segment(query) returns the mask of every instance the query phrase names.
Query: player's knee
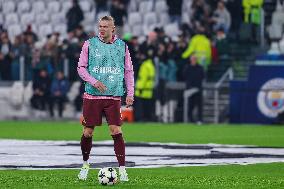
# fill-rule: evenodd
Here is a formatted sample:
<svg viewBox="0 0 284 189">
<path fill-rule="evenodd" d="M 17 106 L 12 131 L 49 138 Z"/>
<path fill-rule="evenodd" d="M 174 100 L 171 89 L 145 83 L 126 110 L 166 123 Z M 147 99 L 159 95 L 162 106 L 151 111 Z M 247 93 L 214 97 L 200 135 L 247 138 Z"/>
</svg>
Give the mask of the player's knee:
<svg viewBox="0 0 284 189">
<path fill-rule="evenodd" d="M 93 129 L 89 128 L 85 128 L 83 133 L 86 138 L 91 138 L 93 135 Z"/>
<path fill-rule="evenodd" d="M 110 127 L 110 129 L 111 135 L 115 135 L 121 133 L 122 133 L 121 127 L 117 126 L 114 126 Z"/>
</svg>

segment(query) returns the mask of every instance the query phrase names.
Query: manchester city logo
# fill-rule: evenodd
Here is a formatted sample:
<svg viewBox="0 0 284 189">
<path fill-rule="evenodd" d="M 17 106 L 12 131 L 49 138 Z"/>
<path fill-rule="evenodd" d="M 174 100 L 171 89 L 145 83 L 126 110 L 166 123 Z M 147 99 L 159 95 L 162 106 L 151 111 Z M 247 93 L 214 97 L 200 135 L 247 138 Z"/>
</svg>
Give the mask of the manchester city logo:
<svg viewBox="0 0 284 189">
<path fill-rule="evenodd" d="M 263 114 L 267 117 L 271 118 L 275 118 L 280 112 L 284 111 L 284 79 L 282 78 L 275 78 L 266 82 L 261 88 L 259 92 L 257 97 L 257 101 L 258 107 L 262 114 Z"/>
</svg>

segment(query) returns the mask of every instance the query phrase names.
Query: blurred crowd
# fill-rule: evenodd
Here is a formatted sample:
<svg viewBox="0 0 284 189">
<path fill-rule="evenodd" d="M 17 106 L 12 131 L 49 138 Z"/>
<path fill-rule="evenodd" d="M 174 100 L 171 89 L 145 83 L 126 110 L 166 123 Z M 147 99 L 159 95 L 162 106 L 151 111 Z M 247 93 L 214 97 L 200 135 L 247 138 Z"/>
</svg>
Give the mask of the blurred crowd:
<svg viewBox="0 0 284 189">
<path fill-rule="evenodd" d="M 182 0 L 167 0 L 169 17 L 172 23 L 178 23 L 180 32 L 176 37 L 166 35 L 163 27 L 157 27 L 146 36 L 134 36 L 133 34 L 123 32 L 123 28 L 127 17 L 127 7 L 130 0 L 94 0 L 96 5 L 97 15 L 102 11 L 108 10 L 116 22 L 116 31 L 118 36 L 125 40 L 130 51 L 135 73 L 136 87 L 135 92 L 135 96 L 143 101 L 146 99 L 147 103 L 139 103 L 138 99 L 138 106 L 147 106 L 141 109 L 147 110 L 136 117 L 142 120 L 151 117 L 152 101 L 155 98 L 164 103 L 163 94 L 165 83 L 172 81 L 186 81 L 188 86 L 192 86 L 191 81 L 197 79 L 202 80 L 204 78 L 187 78 L 188 75 L 184 73 L 185 66 L 190 63 L 190 57 L 194 56 L 197 63 L 206 74 L 208 67 L 218 63 L 220 57 L 229 55 L 229 43 L 227 37 L 230 33 L 237 32 L 242 22 L 242 5 L 241 1 L 228 0 L 193 0 L 189 13 L 191 18 L 190 23 L 182 23 L 181 19 L 182 7 Z M 45 85 L 42 90 L 46 91 L 44 95 L 52 96 L 52 100 L 48 102 L 52 108 L 54 102 L 64 102 L 70 82 L 79 80 L 77 72 L 77 64 L 83 43 L 89 38 L 96 35 L 95 31 L 87 33 L 81 23 L 84 19 L 84 14 L 76 0 L 73 0 L 73 5 L 66 14 L 67 24 L 67 38 L 62 39 L 59 33 L 53 33 L 47 36 L 45 40 L 39 40 L 31 25 L 27 26 L 26 31 L 14 38 L 13 43 L 9 37 L 6 29 L 1 27 L 0 34 L 0 80 L 4 81 L 15 80 L 19 80 L 20 70 L 20 64 L 22 60 L 24 64 L 25 80 L 30 80 L 34 81 L 34 96 L 32 100 L 33 107 L 41 109 L 45 108 L 41 100 L 37 96 L 37 85 Z M 68 60 L 68 73 L 64 77 L 64 62 Z M 56 88 L 62 88 L 60 94 L 64 96 L 62 99 L 57 96 Z M 159 90 L 158 95 L 155 95 L 155 90 Z M 146 82 L 147 90 L 143 87 Z M 51 109 L 49 114 L 54 115 Z M 61 83 L 62 79 L 64 84 Z"/>
</svg>

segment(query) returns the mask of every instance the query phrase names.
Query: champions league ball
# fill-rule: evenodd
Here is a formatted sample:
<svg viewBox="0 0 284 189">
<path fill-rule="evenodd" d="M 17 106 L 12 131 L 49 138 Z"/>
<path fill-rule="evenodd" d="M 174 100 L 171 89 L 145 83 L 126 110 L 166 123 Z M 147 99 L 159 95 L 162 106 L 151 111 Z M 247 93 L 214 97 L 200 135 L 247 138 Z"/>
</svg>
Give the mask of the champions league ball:
<svg viewBox="0 0 284 189">
<path fill-rule="evenodd" d="M 117 181 L 117 173 L 115 169 L 110 167 L 108 167 L 100 169 L 99 173 L 98 174 L 98 180 L 100 184 L 105 185 L 114 185 Z"/>
</svg>

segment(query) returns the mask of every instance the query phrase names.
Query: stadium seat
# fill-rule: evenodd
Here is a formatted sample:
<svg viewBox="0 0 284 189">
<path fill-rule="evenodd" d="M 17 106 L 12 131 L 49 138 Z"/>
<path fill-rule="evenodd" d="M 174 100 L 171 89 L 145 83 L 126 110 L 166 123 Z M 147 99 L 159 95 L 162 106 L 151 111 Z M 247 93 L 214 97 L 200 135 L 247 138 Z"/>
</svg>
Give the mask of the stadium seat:
<svg viewBox="0 0 284 189">
<path fill-rule="evenodd" d="M 50 14 L 49 16 L 48 12 L 44 12 L 41 14 L 39 14 L 35 16 L 35 21 L 37 25 L 41 25 L 44 24 L 49 23 L 50 19 Z"/>
<path fill-rule="evenodd" d="M 268 27 L 268 31 L 270 39 L 274 39 L 277 40 L 281 39 L 283 31 L 283 29 L 282 25 L 277 24 L 273 24 Z"/>
<path fill-rule="evenodd" d="M 152 12 L 153 10 L 153 1 L 139 1 L 139 12 L 142 14 L 144 14 L 148 12 Z"/>
<path fill-rule="evenodd" d="M 279 43 L 279 47 L 282 54 L 284 54 L 284 33 L 283 36 Z"/>
<path fill-rule="evenodd" d="M 4 1 L 2 7 L 2 12 L 5 14 L 11 13 L 15 11 L 16 7 L 16 5 L 14 1 Z"/>
<path fill-rule="evenodd" d="M 58 25 L 54 25 L 54 32 L 56 32 L 60 33 L 61 36 L 65 36 L 67 29 L 67 28 L 66 24 L 56 24 Z"/>
<path fill-rule="evenodd" d="M 283 25 L 284 23 L 284 11 L 275 11 L 277 12 L 273 12 L 272 17 L 272 24 L 277 25 Z"/>
<path fill-rule="evenodd" d="M 22 82 L 21 81 L 18 81 L 14 82 L 10 90 L 10 94 L 14 94 L 10 96 L 10 104 L 15 107 L 16 105 L 17 107 L 22 105 L 24 101 L 24 96 L 23 98 L 24 91 L 24 87 Z"/>
<path fill-rule="evenodd" d="M 191 10 L 192 1 L 183 1 L 182 8 L 182 14 L 181 19 L 182 23 L 186 23 L 190 24 L 190 20 Z"/>
<path fill-rule="evenodd" d="M 62 12 L 67 13 L 67 12 L 72 6 L 72 2 L 71 1 L 67 1 L 65 0 L 61 2 Z"/>
<path fill-rule="evenodd" d="M 139 36 L 143 34 L 143 29 L 141 25 L 136 25 L 132 26 L 132 29 L 131 30 L 133 31 L 131 32 L 133 36 Z"/>
<path fill-rule="evenodd" d="M 158 0 L 157 2 L 156 0 L 155 7 L 155 12 L 160 13 L 169 11 L 168 10 L 168 6 L 165 0 Z"/>
<path fill-rule="evenodd" d="M 24 89 L 24 98 L 23 100 L 26 105 L 29 105 L 30 104 L 30 100 L 33 94 L 33 90 L 32 86 L 33 84 L 30 80 L 27 85 Z"/>
<path fill-rule="evenodd" d="M 132 26 L 139 24 L 142 24 L 142 17 L 139 12 L 132 12 L 134 13 L 130 13 L 128 16 L 128 23 L 131 27 Z"/>
<path fill-rule="evenodd" d="M 93 24 L 86 24 L 88 25 L 84 25 L 84 28 L 86 32 L 95 32 L 97 35 L 98 31 L 98 26 Z"/>
<path fill-rule="evenodd" d="M 80 81 L 75 81 L 71 86 L 69 91 L 67 95 L 68 99 L 72 102 L 74 101 L 76 97 L 79 93 L 80 85 L 81 85 Z"/>
<path fill-rule="evenodd" d="M 54 13 L 58 13 L 59 12 L 61 7 L 60 6 L 61 4 L 57 1 L 50 1 L 49 3 L 48 1 L 47 8 L 48 12 L 52 14 Z"/>
<path fill-rule="evenodd" d="M 182 9 L 185 10 L 190 11 L 192 6 L 193 0 L 184 0 L 182 4 Z"/>
<path fill-rule="evenodd" d="M 279 46 L 279 43 L 277 42 L 273 42 L 272 41 L 271 46 L 267 53 L 268 54 L 280 55 L 281 54 Z"/>
<path fill-rule="evenodd" d="M 13 25 L 9 25 L 8 28 L 8 34 L 11 41 L 13 42 L 15 37 L 16 36 L 22 33 L 22 28 L 19 24 L 15 24 Z"/>
<path fill-rule="evenodd" d="M 20 1 L 17 6 L 17 12 L 20 14 L 25 13 L 30 11 L 31 7 L 31 3 L 25 0 L 24 1 Z"/>
<path fill-rule="evenodd" d="M 21 25 L 26 26 L 30 24 L 34 23 L 34 13 L 30 12 L 28 13 L 26 13 L 22 14 L 21 19 Z"/>
<path fill-rule="evenodd" d="M 129 2 L 128 9 L 128 13 L 137 12 L 138 10 L 139 1 L 137 0 L 132 0 Z"/>
<path fill-rule="evenodd" d="M 85 0 L 81 0 L 80 2 L 79 0 L 79 4 L 81 8 L 84 13 L 84 14 L 91 11 L 92 9 L 92 7 L 89 1 Z"/>
<path fill-rule="evenodd" d="M 157 24 L 158 21 L 157 16 L 155 12 L 147 12 L 149 13 L 145 13 L 147 14 L 145 15 L 143 24 L 146 26 L 151 26 Z"/>
<path fill-rule="evenodd" d="M 184 23 L 190 24 L 190 14 L 187 12 L 183 12 L 181 18 L 181 22 Z"/>
<path fill-rule="evenodd" d="M 153 31 L 156 27 L 158 25 L 152 24 L 154 25 L 146 26 L 148 25 L 143 25 L 143 33 L 142 34 L 146 36 L 150 33 L 149 32 Z"/>
<path fill-rule="evenodd" d="M 88 24 L 96 22 L 95 21 L 95 17 L 96 13 L 94 9 L 93 11 L 89 12 L 85 12 L 84 15 L 83 25 L 87 25 Z"/>
<path fill-rule="evenodd" d="M 168 13 L 163 12 L 163 13 L 158 14 L 159 22 L 158 22 L 160 26 L 164 26 L 170 23 L 170 19 Z"/>
<path fill-rule="evenodd" d="M 129 25 L 127 24 L 125 24 L 123 28 L 123 32 L 126 33 L 131 33 L 131 29 Z"/>
<path fill-rule="evenodd" d="M 38 34 L 40 38 L 46 38 L 46 36 L 53 33 L 53 29 L 51 24 L 46 24 L 42 25 L 39 25 L 39 29 Z"/>
<path fill-rule="evenodd" d="M 0 25 L 3 25 L 4 23 L 4 18 L 3 14 L 0 13 Z"/>
<path fill-rule="evenodd" d="M 280 0 L 277 0 L 276 6 L 276 10 L 274 11 L 278 12 L 281 12 L 283 10 L 281 4 Z"/>
<path fill-rule="evenodd" d="M 178 26 L 176 23 L 171 23 L 173 24 L 166 25 L 164 29 L 165 29 L 165 34 L 169 36 L 178 36 L 180 33 Z"/>
<path fill-rule="evenodd" d="M 58 12 L 60 13 L 55 13 L 51 15 L 51 24 L 55 25 L 56 24 L 61 24 L 66 25 L 65 22 L 66 24 L 66 20 L 65 13 L 63 12 Z"/>
<path fill-rule="evenodd" d="M 10 25 L 17 24 L 19 23 L 19 18 L 17 13 L 8 13 L 10 14 L 6 14 L 5 19 L 5 24 L 4 24 L 6 27 Z"/>
<path fill-rule="evenodd" d="M 39 15 L 44 12 L 46 11 L 46 7 L 44 1 L 42 0 L 38 0 L 40 1 L 36 1 L 32 3 L 32 12 L 36 13 L 40 13 L 37 15 Z"/>
</svg>

